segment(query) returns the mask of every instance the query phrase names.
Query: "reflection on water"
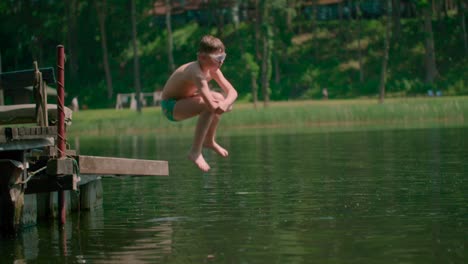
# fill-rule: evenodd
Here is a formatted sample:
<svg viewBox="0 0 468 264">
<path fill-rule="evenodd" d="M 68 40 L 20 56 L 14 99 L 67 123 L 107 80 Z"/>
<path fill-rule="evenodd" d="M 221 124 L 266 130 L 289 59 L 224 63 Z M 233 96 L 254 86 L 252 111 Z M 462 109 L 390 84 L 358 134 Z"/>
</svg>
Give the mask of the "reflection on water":
<svg viewBox="0 0 468 264">
<path fill-rule="evenodd" d="M 260 132 L 256 135 L 221 137 L 220 142 L 230 150 L 230 158 L 224 159 L 207 150 L 206 158 L 213 169 L 208 173 L 202 174 L 185 158 L 191 138 L 127 137 L 115 137 L 92 139 L 76 139 L 74 144 L 82 154 L 168 160 L 170 165 L 170 177 L 129 177 L 104 179 L 104 208 L 71 216 L 62 232 L 54 223 L 40 225 L 24 232 L 17 238 L 0 240 L 1 263 L 11 263 L 22 260 L 38 263 L 61 262 L 88 263 L 325 263 L 463 263 L 467 261 L 468 213 L 467 179 L 468 144 L 465 139 L 468 129 L 427 129 L 427 130 L 330 133 L 275 134 Z"/>
</svg>

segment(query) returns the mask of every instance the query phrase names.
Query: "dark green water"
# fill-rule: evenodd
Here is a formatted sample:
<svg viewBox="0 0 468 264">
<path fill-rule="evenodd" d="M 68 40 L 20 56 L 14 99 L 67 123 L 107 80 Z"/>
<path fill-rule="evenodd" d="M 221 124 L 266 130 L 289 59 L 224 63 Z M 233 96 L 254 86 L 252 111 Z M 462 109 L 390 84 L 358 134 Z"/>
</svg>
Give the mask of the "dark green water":
<svg viewBox="0 0 468 264">
<path fill-rule="evenodd" d="M 104 178 L 104 208 L 69 217 L 64 232 L 59 232 L 56 223 L 44 223 L 25 231 L 17 238 L 0 241 L 2 263 L 12 263 L 16 260 L 28 263 L 425 263 L 468 263 L 468 129 L 464 128 L 335 133 L 277 133 L 259 132 L 253 135 L 220 137 L 219 141 L 230 150 L 230 158 L 224 159 L 206 151 L 206 158 L 213 169 L 207 174 L 200 173 L 185 157 L 190 144 L 191 138 L 120 137 L 79 140 L 79 150 L 81 154 L 168 160 L 170 165 L 170 177 Z"/>
</svg>

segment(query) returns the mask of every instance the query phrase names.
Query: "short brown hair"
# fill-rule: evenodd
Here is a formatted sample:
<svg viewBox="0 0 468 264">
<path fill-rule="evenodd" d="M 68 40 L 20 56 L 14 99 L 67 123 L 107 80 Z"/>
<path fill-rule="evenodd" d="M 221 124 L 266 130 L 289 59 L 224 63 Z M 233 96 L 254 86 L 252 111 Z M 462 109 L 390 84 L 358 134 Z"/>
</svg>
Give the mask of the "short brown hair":
<svg viewBox="0 0 468 264">
<path fill-rule="evenodd" d="M 201 53 L 212 53 L 219 52 L 219 51 L 223 52 L 225 51 L 225 47 L 221 40 L 220 39 L 210 35 L 207 35 L 203 36 L 200 42 L 198 52 Z"/>
</svg>

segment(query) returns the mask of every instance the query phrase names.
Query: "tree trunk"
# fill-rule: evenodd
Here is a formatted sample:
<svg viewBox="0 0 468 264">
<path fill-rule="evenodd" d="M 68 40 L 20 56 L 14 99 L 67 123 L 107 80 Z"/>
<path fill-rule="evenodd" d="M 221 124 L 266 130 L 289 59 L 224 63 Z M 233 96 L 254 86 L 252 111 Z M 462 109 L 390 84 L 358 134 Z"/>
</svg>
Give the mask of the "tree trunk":
<svg viewBox="0 0 468 264">
<path fill-rule="evenodd" d="M 280 57 L 278 53 L 275 57 L 274 61 L 275 71 L 275 83 L 278 84 L 280 83 L 281 79 L 280 62 Z"/>
<path fill-rule="evenodd" d="M 139 68 L 139 60 L 137 42 L 137 37 L 136 18 L 135 1 L 137 0 L 131 0 L 131 11 L 132 35 L 132 39 L 134 58 L 134 83 L 136 92 L 137 112 L 141 114 L 141 107 L 142 109 L 140 97 L 141 93 L 140 75 Z"/>
<path fill-rule="evenodd" d="M 385 30 L 384 51 L 384 55 L 382 59 L 382 66 L 380 79 L 379 96 L 379 102 L 382 103 L 384 102 L 385 92 L 387 70 L 389 55 L 390 38 L 391 22 L 390 12 L 391 4 L 391 0 L 387 0 L 387 13 L 385 21 Z"/>
<path fill-rule="evenodd" d="M 240 3 L 240 2 L 241 1 L 237 0 L 233 3 L 230 13 L 232 21 L 234 25 L 235 29 L 239 29 L 238 28 L 240 22 L 239 13 L 240 7 L 239 9 Z"/>
<path fill-rule="evenodd" d="M 251 76 L 252 94 L 254 106 L 254 109 L 257 109 L 258 101 L 258 88 L 256 76 L 253 73 Z"/>
<path fill-rule="evenodd" d="M 358 52 L 359 72 L 359 79 L 360 83 L 363 83 L 364 81 L 364 73 L 363 66 L 362 49 L 361 44 L 362 30 L 362 26 L 361 11 L 359 5 L 357 5 L 357 17 L 358 31 L 357 35 L 358 43 Z"/>
<path fill-rule="evenodd" d="M 357 6 L 357 10 L 358 30 L 358 50 L 359 70 L 359 82 L 362 83 L 364 82 L 364 65 L 362 62 L 362 53 L 361 40 L 362 36 L 361 32 L 362 26 L 361 12 L 361 9 L 358 4 Z"/>
<path fill-rule="evenodd" d="M 339 42 L 338 42 L 340 46 L 344 46 L 349 42 L 348 38 L 347 29 L 348 25 L 344 25 L 343 12 L 343 3 L 341 0 L 338 4 L 338 36 Z M 343 58 L 347 58 L 349 57 L 348 53 L 348 49 L 344 48 L 346 49 L 341 49 L 341 52 L 338 53 L 338 55 L 343 55 Z"/>
<path fill-rule="evenodd" d="M 260 0 L 255 0 L 255 54 L 257 59 L 261 59 L 261 50 L 260 46 L 261 36 L 261 24 L 260 5 Z"/>
<path fill-rule="evenodd" d="M 289 0 L 288 3 L 288 7 L 286 21 L 287 29 L 290 33 L 292 31 L 292 27 L 293 13 L 295 10 L 296 0 Z"/>
<path fill-rule="evenodd" d="M 438 71 L 436 66 L 435 55 L 434 41 L 433 36 L 432 23 L 432 19 L 431 8 L 432 7 L 428 6 L 423 9 L 424 21 L 425 41 L 426 61 L 426 75 L 425 82 L 429 84 L 433 84 L 434 80 L 438 75 Z"/>
<path fill-rule="evenodd" d="M 271 71 L 271 52 L 269 48 L 269 40 L 268 38 L 267 33 L 263 37 L 263 41 L 262 70 L 261 69 L 262 75 L 262 91 L 264 99 L 264 106 L 267 107 L 269 103 L 269 86 Z"/>
<path fill-rule="evenodd" d="M 320 46 L 318 45 L 314 45 L 314 38 L 316 37 L 316 33 L 318 32 L 317 14 L 318 16 L 318 0 L 313 0 L 313 15 L 311 23 L 312 29 L 312 35 L 311 42 L 313 46 L 312 51 L 313 49 L 314 53 L 313 55 L 316 61 L 318 60 L 319 52 L 318 47 Z"/>
<path fill-rule="evenodd" d="M 392 9 L 393 25 L 393 29 L 392 36 L 395 41 L 392 43 L 398 43 L 397 40 L 399 39 L 401 31 L 401 11 L 400 0 L 392 0 Z"/>
<path fill-rule="evenodd" d="M 112 77 L 109 63 L 108 54 L 107 36 L 105 23 L 106 19 L 107 5 L 106 0 L 103 0 L 99 2 L 95 2 L 95 5 L 98 17 L 100 31 L 101 37 L 101 44 L 103 55 L 103 63 L 106 79 L 107 89 L 107 93 L 108 99 L 111 99 L 113 95 L 113 90 Z"/>
<path fill-rule="evenodd" d="M 437 20 L 440 20 L 441 18 L 441 14 L 440 1 L 433 0 L 431 1 L 432 3 L 432 14 L 436 14 L 437 18 Z"/>
<path fill-rule="evenodd" d="M 448 13 L 450 8 L 449 3 L 451 1 L 447 0 L 444 0 L 442 4 L 443 6 L 445 18 L 449 19 L 447 18 L 449 18 L 449 14 Z"/>
<path fill-rule="evenodd" d="M 251 87 L 254 106 L 255 110 L 257 108 L 258 96 L 258 86 L 257 81 L 259 74 L 259 67 L 257 63 L 255 61 L 255 55 L 253 55 L 249 53 L 244 53 L 243 56 L 243 60 L 246 66 L 246 69 L 249 74 L 250 72 Z"/>
<path fill-rule="evenodd" d="M 70 73 L 71 81 L 76 80 L 78 75 L 78 49 L 76 48 L 77 38 L 77 20 L 78 0 L 67 0 L 65 4 L 67 20 L 68 27 L 67 34 L 67 40 L 68 44 L 67 51 L 68 49 L 67 56 L 67 64 L 70 65 Z"/>
<path fill-rule="evenodd" d="M 460 21 L 462 32 L 462 38 L 464 42 L 464 44 L 465 54 L 468 55 L 468 43 L 466 27 L 465 18 L 465 8 L 466 8 L 465 4 L 463 0 L 459 0 L 458 3 L 458 16 Z"/>
<path fill-rule="evenodd" d="M 270 82 L 272 70 L 271 59 L 272 55 L 272 35 L 270 21 L 269 9 L 269 5 L 266 0 L 264 0 L 263 5 L 263 14 L 262 18 L 263 30 L 262 29 L 263 37 L 262 67 L 261 71 L 262 73 L 262 89 L 264 100 L 264 107 L 268 107 L 270 98 L 269 90 L 270 88 Z"/>
<path fill-rule="evenodd" d="M 166 23 L 168 43 L 167 44 L 168 59 L 169 69 L 171 73 L 175 70 L 175 66 L 173 54 L 173 37 L 172 33 L 171 14 L 171 5 L 170 0 L 165 0 L 166 8 Z"/>
<path fill-rule="evenodd" d="M 223 7 L 223 1 L 217 0 L 212 0 L 210 1 L 209 1 L 211 13 L 215 23 L 216 23 L 217 33 L 218 36 L 222 37 L 224 33 L 224 20 Z"/>
</svg>

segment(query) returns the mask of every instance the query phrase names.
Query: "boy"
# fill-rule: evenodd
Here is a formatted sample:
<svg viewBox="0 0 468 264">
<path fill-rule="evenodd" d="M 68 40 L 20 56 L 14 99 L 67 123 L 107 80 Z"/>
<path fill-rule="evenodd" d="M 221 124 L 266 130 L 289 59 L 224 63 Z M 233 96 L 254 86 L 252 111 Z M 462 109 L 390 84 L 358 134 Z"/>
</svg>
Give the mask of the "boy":
<svg viewBox="0 0 468 264">
<path fill-rule="evenodd" d="M 179 121 L 199 115 L 195 131 L 193 143 L 188 156 L 202 171 L 207 172 L 210 168 L 202 154 L 202 147 L 210 148 L 223 157 L 228 157 L 228 151 L 215 142 L 215 138 L 216 130 L 220 119 L 220 115 L 231 110 L 233 102 L 237 99 L 237 92 L 227 79 L 223 75 L 220 69 L 226 57 L 225 48 L 221 40 L 213 36 L 207 35 L 202 38 L 200 42 L 196 61 L 190 62 L 181 66 L 171 75 L 166 83 L 162 92 L 162 100 L 161 104 L 164 115 L 171 121 Z M 208 82 L 214 79 L 224 92 L 224 95 L 209 89 Z"/>
</svg>

